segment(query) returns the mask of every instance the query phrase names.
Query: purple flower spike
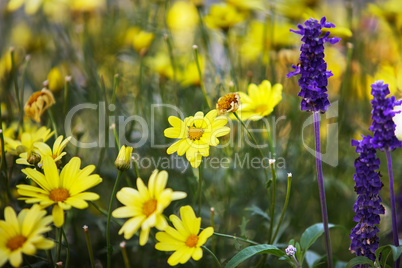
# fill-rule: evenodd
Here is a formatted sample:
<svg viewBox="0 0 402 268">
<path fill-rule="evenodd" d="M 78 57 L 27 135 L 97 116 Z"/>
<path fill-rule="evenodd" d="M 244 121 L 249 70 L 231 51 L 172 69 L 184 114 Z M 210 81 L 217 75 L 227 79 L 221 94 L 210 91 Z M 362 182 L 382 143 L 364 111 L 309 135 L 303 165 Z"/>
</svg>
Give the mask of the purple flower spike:
<svg viewBox="0 0 402 268">
<path fill-rule="evenodd" d="M 371 102 L 373 107 L 372 112 L 372 116 L 373 122 L 369 129 L 369 130 L 374 132 L 374 136 L 372 140 L 373 147 L 382 151 L 391 151 L 398 147 L 402 147 L 402 143 L 396 138 L 395 134 L 395 130 L 396 126 L 393 120 L 394 115 L 400 112 L 393 111 L 393 108 L 397 105 L 401 104 L 401 101 L 395 101 L 395 97 L 393 96 L 389 98 L 385 97 L 390 93 L 387 83 L 386 85 L 382 80 L 374 82 L 371 86 L 371 93 L 374 98 Z"/>
<path fill-rule="evenodd" d="M 299 59 L 300 64 L 291 66 L 296 70 L 291 72 L 287 76 L 287 78 L 296 75 L 301 74 L 299 81 L 299 85 L 301 89 L 298 95 L 303 98 L 301 105 L 301 110 L 310 111 L 314 112 L 319 111 L 323 113 L 327 111 L 330 104 L 327 93 L 328 77 L 332 76 L 331 72 L 327 70 L 327 65 L 324 59 L 324 43 L 329 42 L 333 44 L 337 43 L 341 38 L 328 38 L 329 32 L 322 34 L 321 28 L 333 28 L 335 25 L 326 21 L 325 16 L 319 21 L 311 18 L 304 23 L 304 26 L 299 24 L 298 27 L 299 30 L 290 30 L 290 31 L 303 36 L 301 40 L 303 43 L 300 50 L 301 54 Z"/>
<path fill-rule="evenodd" d="M 355 184 L 355 192 L 359 195 L 353 209 L 356 214 L 353 220 L 358 223 L 351 231 L 350 236 L 351 242 L 350 251 L 358 256 L 364 256 L 369 258 L 374 261 L 375 259 L 375 251 L 379 246 L 379 239 L 377 236 L 379 229 L 375 225 L 380 223 L 380 214 L 384 214 L 385 210 L 381 203 L 382 201 L 379 195 L 379 192 L 383 185 L 380 178 L 380 174 L 375 170 L 379 170 L 380 162 L 376 155 L 376 151 L 371 142 L 372 138 L 369 136 L 366 137 L 362 136 L 364 138 L 360 141 L 352 140 L 352 146 L 356 146 L 356 151 L 359 155 L 354 164 L 356 172 L 353 177 Z"/>
</svg>

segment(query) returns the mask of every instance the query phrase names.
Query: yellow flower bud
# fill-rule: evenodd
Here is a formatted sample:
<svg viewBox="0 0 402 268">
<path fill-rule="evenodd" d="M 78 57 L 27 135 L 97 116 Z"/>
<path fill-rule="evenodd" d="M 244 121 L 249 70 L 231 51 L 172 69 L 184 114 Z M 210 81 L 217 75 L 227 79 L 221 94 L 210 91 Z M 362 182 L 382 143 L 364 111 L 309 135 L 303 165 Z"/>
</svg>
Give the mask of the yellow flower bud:
<svg viewBox="0 0 402 268">
<path fill-rule="evenodd" d="M 128 170 L 130 166 L 131 155 L 133 150 L 133 148 L 128 146 L 127 147 L 123 145 L 120 150 L 116 160 L 115 162 L 115 166 L 118 170 L 123 171 Z"/>
<path fill-rule="evenodd" d="M 53 96 L 52 92 L 44 88 L 40 91 L 35 92 L 31 95 L 24 108 L 25 114 L 30 117 L 37 122 L 40 122 L 40 117 L 44 112 L 44 111 L 55 103 L 55 100 Z"/>
</svg>

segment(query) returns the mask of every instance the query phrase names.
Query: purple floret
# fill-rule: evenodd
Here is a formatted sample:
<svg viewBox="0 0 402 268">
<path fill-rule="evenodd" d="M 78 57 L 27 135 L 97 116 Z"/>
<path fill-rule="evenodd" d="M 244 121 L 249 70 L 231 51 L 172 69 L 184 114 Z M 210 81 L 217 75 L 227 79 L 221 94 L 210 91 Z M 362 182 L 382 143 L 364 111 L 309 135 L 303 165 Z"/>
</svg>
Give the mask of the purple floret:
<svg viewBox="0 0 402 268">
<path fill-rule="evenodd" d="M 300 50 L 301 52 L 298 65 L 293 65 L 294 71 L 288 73 L 287 78 L 299 74 L 301 75 L 298 82 L 301 89 L 298 95 L 304 99 L 301 102 L 301 110 L 310 111 L 314 112 L 319 111 L 323 113 L 327 111 L 330 104 L 327 93 L 328 77 L 334 75 L 329 71 L 327 71 L 327 65 L 324 59 L 324 43 L 329 42 L 333 44 L 337 43 L 341 38 L 328 38 L 330 32 L 322 33 L 321 29 L 335 27 L 335 25 L 326 21 L 325 16 L 319 21 L 311 18 L 304 23 L 305 26 L 298 24 L 298 30 L 289 30 L 295 33 L 303 36 L 301 40 L 303 43 Z"/>
<path fill-rule="evenodd" d="M 359 155 L 354 164 L 356 171 L 353 177 L 355 184 L 355 190 L 358 195 L 358 197 L 353 209 L 356 214 L 353 220 L 358 223 L 351 231 L 350 236 L 351 242 L 350 251 L 358 256 L 364 256 L 369 258 L 374 261 L 375 259 L 375 251 L 379 246 L 379 239 L 377 236 L 379 229 L 375 225 L 380 223 L 380 214 L 384 214 L 385 212 L 382 202 L 379 192 L 383 186 L 378 170 L 380 165 L 380 161 L 376 155 L 376 151 L 373 147 L 371 136 L 361 136 L 364 138 L 360 141 L 352 140 L 352 146 L 356 146 L 356 151 Z"/>
<path fill-rule="evenodd" d="M 400 112 L 393 111 L 394 107 L 402 103 L 401 101 L 396 101 L 394 96 L 390 97 L 386 97 L 390 92 L 387 84 L 380 80 L 375 82 L 371 85 L 371 93 L 374 97 L 372 101 L 371 101 L 373 109 L 372 110 L 372 116 L 373 122 L 369 129 L 369 130 L 374 132 L 374 135 L 372 141 L 374 148 L 383 151 L 391 151 L 399 147 L 402 147 L 402 143 L 399 141 L 395 135 L 395 130 L 396 126 L 393 120 L 393 116 Z"/>
</svg>

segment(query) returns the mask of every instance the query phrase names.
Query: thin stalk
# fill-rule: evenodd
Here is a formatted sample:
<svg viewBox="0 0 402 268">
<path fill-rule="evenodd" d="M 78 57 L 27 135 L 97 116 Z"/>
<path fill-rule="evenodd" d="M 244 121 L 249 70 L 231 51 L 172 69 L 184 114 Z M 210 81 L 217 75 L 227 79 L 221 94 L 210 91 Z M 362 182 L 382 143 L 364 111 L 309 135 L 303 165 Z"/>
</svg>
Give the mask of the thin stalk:
<svg viewBox="0 0 402 268">
<path fill-rule="evenodd" d="M 108 216 L 108 212 L 105 210 L 101 208 L 96 204 L 92 201 L 89 202 L 102 214 L 106 216 Z M 123 225 L 120 222 L 113 218 L 110 220 L 113 221 L 113 222 L 121 227 Z"/>
<path fill-rule="evenodd" d="M 3 127 L 2 121 L 2 117 L 1 104 L 0 106 L 0 132 L 1 152 L 1 165 L 0 172 L 4 172 L 4 177 L 5 181 L 4 184 L 7 192 L 7 197 L 6 196 L 5 199 L 5 204 L 7 204 L 7 198 L 8 197 L 11 201 L 11 194 L 9 184 L 8 171 L 6 159 L 5 149 L 5 145 L 3 131 L 2 127 Z"/>
<path fill-rule="evenodd" d="M 203 82 L 203 78 L 201 69 L 198 56 L 198 46 L 194 45 L 193 47 L 196 64 L 199 76 L 200 82 L 200 86 L 206 103 L 209 109 L 211 109 L 211 105 Z"/>
<path fill-rule="evenodd" d="M 272 238 L 272 243 L 274 242 L 279 230 L 280 226 L 282 222 L 286 211 L 290 196 L 291 186 L 292 179 L 292 175 L 290 172 L 288 175 L 287 186 L 287 190 L 286 194 L 285 201 L 280 218 L 278 223 L 274 234 Z"/>
<path fill-rule="evenodd" d="M 120 243 L 120 246 L 124 262 L 125 266 L 125 268 L 130 268 L 130 265 L 126 249 L 125 247 L 126 243 L 124 241 Z"/>
<path fill-rule="evenodd" d="M 63 228 L 61 228 L 62 233 L 63 237 L 66 247 L 66 254 L 67 252 L 66 261 L 65 268 L 68 268 L 69 264 L 70 254 L 69 244 Z"/>
<path fill-rule="evenodd" d="M 175 59 L 173 53 L 173 48 L 171 39 L 169 34 L 165 34 L 164 37 L 164 38 L 166 42 L 168 47 L 169 55 L 173 72 L 174 84 L 178 83 L 177 82 L 177 75 L 176 71 L 177 71 Z"/>
<path fill-rule="evenodd" d="M 319 115 L 318 111 L 313 113 L 314 119 L 314 123 L 315 145 L 316 169 L 317 169 L 317 179 L 319 190 L 321 209 L 322 216 L 324 228 L 325 241 L 326 247 L 327 260 L 328 268 L 333 268 L 332 256 L 332 252 L 330 238 L 328 223 L 328 216 L 326 202 L 322 168 L 320 142 L 320 134 Z"/>
<path fill-rule="evenodd" d="M 89 229 L 87 225 L 84 225 L 83 228 L 86 240 L 88 251 L 89 256 L 91 265 L 91 268 L 95 268 L 95 266 L 93 252 L 92 246 L 89 234 Z"/>
<path fill-rule="evenodd" d="M 115 105 L 116 100 L 117 88 L 119 80 L 119 74 L 115 74 L 114 77 L 113 87 L 113 91 L 111 103 L 114 105 Z"/>
<path fill-rule="evenodd" d="M 64 114 L 64 118 L 66 117 L 67 113 L 68 106 L 69 102 L 69 91 L 71 79 L 71 76 L 67 76 L 66 78 L 65 76 L 64 91 L 64 110 L 63 108 Z"/>
<path fill-rule="evenodd" d="M 56 259 L 55 257 L 56 262 L 60 261 L 61 250 L 62 240 L 62 228 L 64 227 L 60 227 L 59 229 L 58 227 L 59 236 L 58 241 L 58 245 L 56 255 Z"/>
<path fill-rule="evenodd" d="M 224 42 L 224 46 L 226 53 L 228 59 L 231 76 L 234 84 L 234 87 L 231 88 L 233 93 L 235 91 L 238 89 L 238 82 L 235 73 L 233 61 L 232 56 L 228 42 L 228 35 L 227 31 L 225 31 Z"/>
<path fill-rule="evenodd" d="M 272 197 L 270 213 L 270 221 L 269 236 L 268 240 L 271 245 L 273 241 L 272 236 L 274 220 L 275 212 L 276 193 L 276 177 L 275 166 L 275 162 L 274 160 L 270 160 L 270 165 L 272 176 Z"/>
<path fill-rule="evenodd" d="M 53 114 L 51 108 L 48 108 L 47 111 L 51 122 L 54 130 L 54 135 L 56 140 L 58 136 L 58 133 L 56 123 L 54 119 Z"/>
<path fill-rule="evenodd" d="M 25 58 L 25 62 L 22 75 L 21 82 L 21 87 L 20 100 L 21 104 L 24 104 L 24 96 L 25 80 L 28 67 L 28 64 L 30 60 L 30 56 L 28 54 Z M 22 130 L 23 131 L 24 131 L 23 118 L 24 113 L 22 112 L 20 112 L 19 117 L 19 126 L 21 126 Z"/>
<path fill-rule="evenodd" d="M 394 244 L 397 248 L 399 245 L 398 230 L 396 208 L 395 200 L 394 185 L 391 154 L 389 150 L 387 150 L 386 153 L 387 164 L 389 177 L 389 182 L 390 200 L 391 206 L 392 222 L 393 238 Z M 400 261 L 400 257 L 398 259 L 394 265 L 394 267 L 399 268 Z"/>
<path fill-rule="evenodd" d="M 201 216 L 201 197 L 202 193 L 201 189 L 202 187 L 203 171 L 203 162 L 202 160 L 200 165 L 199 165 L 198 182 L 198 194 L 197 192 L 198 200 L 198 216 Z"/>
<path fill-rule="evenodd" d="M 110 225 L 112 210 L 113 203 L 117 190 L 118 185 L 122 174 L 122 171 L 119 170 L 118 173 L 112 192 L 110 199 L 109 207 L 108 211 L 107 226 L 106 234 L 107 246 L 107 267 L 110 268 L 111 266 L 111 259 L 113 251 L 113 248 L 110 242 Z"/>
<path fill-rule="evenodd" d="M 254 245 L 258 245 L 260 244 L 256 242 L 251 240 L 245 239 L 238 237 L 230 235 L 214 232 L 213 235 L 221 237 L 230 238 L 236 240 L 237 240 L 248 243 Z"/>
<path fill-rule="evenodd" d="M 216 262 L 218 265 L 218 267 L 221 267 L 220 261 L 219 260 L 212 251 L 207 248 L 208 247 L 202 246 L 201 246 L 202 248 L 211 254 L 213 258 Z"/>
<path fill-rule="evenodd" d="M 215 212 L 213 207 L 211 207 L 210 212 L 210 225 L 213 229 L 215 225 L 214 222 L 214 216 Z M 211 238 L 211 250 L 212 252 L 216 252 L 216 247 L 215 238 L 213 235 Z"/>
<path fill-rule="evenodd" d="M 14 84 L 15 96 L 16 98 L 19 111 L 19 118 L 22 118 L 24 112 L 21 105 L 20 98 L 18 83 L 17 78 L 17 69 L 15 61 L 14 52 L 14 48 L 10 48 L 11 65 L 13 82 Z M 22 127 L 22 122 L 19 122 L 19 128 L 18 130 L 19 132 Z"/>
<path fill-rule="evenodd" d="M 262 158 L 263 159 L 264 159 L 264 155 L 260 148 L 257 144 L 257 142 L 253 135 L 250 133 L 247 127 L 244 122 L 240 119 L 236 112 L 233 112 L 233 113 L 237 119 L 241 124 L 242 126 L 247 132 L 249 136 L 252 140 L 257 148 Z M 264 168 L 265 176 L 266 176 L 266 180 L 267 182 L 269 181 L 269 177 L 268 173 L 267 168 Z"/>
</svg>

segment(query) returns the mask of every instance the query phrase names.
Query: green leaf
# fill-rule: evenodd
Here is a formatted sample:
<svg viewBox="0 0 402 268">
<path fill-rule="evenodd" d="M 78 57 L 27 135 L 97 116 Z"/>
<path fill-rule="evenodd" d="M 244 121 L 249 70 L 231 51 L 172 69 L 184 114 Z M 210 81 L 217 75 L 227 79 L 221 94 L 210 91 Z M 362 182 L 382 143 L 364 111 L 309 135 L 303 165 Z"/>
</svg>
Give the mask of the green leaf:
<svg viewBox="0 0 402 268">
<path fill-rule="evenodd" d="M 374 262 L 368 258 L 363 256 L 359 256 L 352 259 L 347 263 L 346 268 L 352 268 L 357 265 L 362 264 L 368 264 L 373 267 L 374 267 Z"/>
<path fill-rule="evenodd" d="M 286 257 L 285 259 L 286 261 L 290 261 L 289 257 L 281 250 L 275 246 L 266 244 L 262 245 L 251 246 L 244 249 L 238 253 L 227 263 L 226 268 L 232 268 L 236 267 L 241 263 L 247 259 L 255 255 L 260 254 L 270 254 L 274 255 L 278 257 Z"/>
<path fill-rule="evenodd" d="M 380 253 L 383 253 L 385 255 L 390 253 L 391 252 L 392 252 L 392 255 L 394 262 L 401 256 L 402 252 L 402 246 L 396 247 L 393 245 L 384 245 L 386 246 L 379 247 L 375 252 L 376 259 L 378 260 Z M 389 250 L 390 252 L 388 252 Z"/>
<path fill-rule="evenodd" d="M 323 223 L 318 223 L 311 226 L 305 230 L 301 237 L 300 243 L 303 251 L 306 252 L 311 245 L 324 233 L 324 228 Z M 331 224 L 330 223 L 328 227 L 331 228 L 335 226 L 336 225 Z"/>
<path fill-rule="evenodd" d="M 258 215 L 264 218 L 269 221 L 270 221 L 270 217 L 260 208 L 257 206 L 254 205 L 250 207 L 245 209 L 247 211 L 253 212 L 252 213 L 252 215 Z"/>
</svg>

